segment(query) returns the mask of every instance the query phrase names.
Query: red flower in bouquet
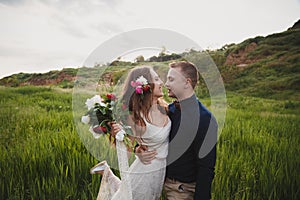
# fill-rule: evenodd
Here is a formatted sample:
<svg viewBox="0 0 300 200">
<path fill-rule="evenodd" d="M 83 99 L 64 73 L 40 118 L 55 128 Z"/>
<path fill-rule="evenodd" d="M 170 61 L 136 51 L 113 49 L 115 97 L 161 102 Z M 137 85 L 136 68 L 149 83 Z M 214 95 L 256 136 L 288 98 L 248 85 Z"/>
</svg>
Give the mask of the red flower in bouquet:
<svg viewBox="0 0 300 200">
<path fill-rule="evenodd" d="M 113 101 L 117 100 L 116 96 L 114 94 L 110 93 L 105 96 L 112 101 Z"/>
<path fill-rule="evenodd" d="M 103 133 L 107 133 L 107 128 L 104 126 L 99 126 L 101 125 L 93 127 L 93 131 L 96 133 L 100 134 Z"/>
</svg>

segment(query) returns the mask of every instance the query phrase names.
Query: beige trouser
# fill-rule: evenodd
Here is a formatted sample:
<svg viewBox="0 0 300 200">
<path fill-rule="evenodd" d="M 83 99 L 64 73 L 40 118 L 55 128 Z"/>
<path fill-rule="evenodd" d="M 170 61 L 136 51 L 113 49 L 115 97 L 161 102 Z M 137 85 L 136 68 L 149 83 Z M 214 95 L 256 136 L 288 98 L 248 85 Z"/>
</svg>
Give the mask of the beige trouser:
<svg viewBox="0 0 300 200">
<path fill-rule="evenodd" d="M 164 184 L 164 188 L 166 197 L 167 200 L 193 200 L 193 198 L 195 191 L 195 183 L 184 183 L 174 180 L 167 178 L 166 179 Z"/>
</svg>

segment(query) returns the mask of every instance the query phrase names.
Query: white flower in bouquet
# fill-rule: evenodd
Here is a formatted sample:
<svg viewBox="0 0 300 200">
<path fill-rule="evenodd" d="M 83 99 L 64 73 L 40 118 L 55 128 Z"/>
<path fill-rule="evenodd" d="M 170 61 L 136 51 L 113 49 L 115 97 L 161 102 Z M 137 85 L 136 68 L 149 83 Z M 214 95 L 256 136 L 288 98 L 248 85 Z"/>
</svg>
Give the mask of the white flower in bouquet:
<svg viewBox="0 0 300 200">
<path fill-rule="evenodd" d="M 84 124 L 88 124 L 90 121 L 90 117 L 88 116 L 82 116 L 81 120 Z"/>
<path fill-rule="evenodd" d="M 95 104 L 98 103 L 102 106 L 104 106 L 100 104 L 103 104 L 102 99 L 100 96 L 101 95 L 96 95 L 90 99 L 87 99 L 85 103 L 88 108 L 88 110 L 89 110 L 94 107 Z M 105 104 L 104 105 L 105 107 Z"/>
</svg>

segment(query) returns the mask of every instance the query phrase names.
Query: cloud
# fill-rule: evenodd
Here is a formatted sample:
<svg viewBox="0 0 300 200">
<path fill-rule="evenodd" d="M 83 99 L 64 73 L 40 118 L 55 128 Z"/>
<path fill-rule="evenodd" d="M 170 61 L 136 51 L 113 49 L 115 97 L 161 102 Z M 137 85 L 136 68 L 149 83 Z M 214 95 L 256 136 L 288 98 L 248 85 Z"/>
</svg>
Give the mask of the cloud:
<svg viewBox="0 0 300 200">
<path fill-rule="evenodd" d="M 50 24 L 51 24 L 59 29 L 63 31 L 68 35 L 69 35 L 80 38 L 88 37 L 89 36 L 85 33 L 85 29 L 78 24 L 76 20 L 65 17 L 61 16 L 63 15 L 52 14 L 49 20 Z"/>
<path fill-rule="evenodd" d="M 73 1 L 67 0 L 46 0 L 44 1 L 40 1 L 40 3 L 42 3 L 48 6 L 54 7 L 60 10 L 63 8 L 64 12 L 77 14 L 84 14 L 84 16 L 88 15 L 92 12 L 100 11 L 103 12 L 103 10 L 112 9 L 116 8 L 121 4 L 122 0 L 84 0 L 86 1 L 78 0 L 71 0 Z"/>
<path fill-rule="evenodd" d="M 114 34 L 119 33 L 123 31 L 122 26 L 117 24 L 118 23 L 111 22 L 113 23 L 106 22 L 102 22 L 104 23 L 99 23 L 99 24 L 94 26 L 94 28 L 98 31 L 100 32 L 98 33 L 109 34 Z"/>
<path fill-rule="evenodd" d="M 79 38 L 87 38 L 94 34 L 94 35 L 103 34 L 113 34 L 118 33 L 123 30 L 119 24 L 118 26 L 120 17 L 118 7 L 121 3 L 121 0 L 89 0 L 85 1 L 77 0 L 72 1 L 64 0 L 58 1 L 48 0 L 41 3 L 43 8 L 49 11 L 48 17 L 50 24 L 61 30 L 67 34 Z M 63 7 L 63 12 L 61 11 Z"/>
<path fill-rule="evenodd" d="M 111 8 L 115 8 L 121 4 L 122 0 L 97 0 L 99 1 L 95 0 L 93 0 L 90 2 L 99 3 L 105 5 Z"/>
<path fill-rule="evenodd" d="M 163 1 L 156 0 L 148 1 L 132 0 L 128 1 L 120 0 L 36 0 L 0 0 L 0 66 L 21 66 L 20 70 L 26 66 L 35 66 L 39 70 L 39 65 L 47 66 L 60 66 L 72 63 L 79 66 L 84 58 L 100 44 L 120 33 L 143 28 L 160 28 L 174 31 L 187 36 L 204 48 L 210 47 L 213 49 L 231 43 L 238 43 L 245 39 L 259 35 L 265 35 L 285 30 L 299 19 L 299 0 L 295 0 L 291 2 L 268 0 L 264 1 L 254 0 L 249 2 L 236 0 L 228 2 L 216 0 L 202 2 L 195 0 L 184 2 L 167 0 Z M 244 12 L 247 9 L 256 15 L 250 15 Z"/>
<path fill-rule="evenodd" d="M 2 60 L 4 58 L 11 58 L 9 57 L 13 58 L 23 56 L 32 56 L 34 54 L 31 49 L 25 48 L 16 47 L 10 46 L 4 46 L 3 43 L 0 47 L 0 59 L 2 56 Z"/>
<path fill-rule="evenodd" d="M 0 0 L 0 4 L 11 6 L 16 6 L 24 4 L 26 1 L 27 0 Z"/>
</svg>

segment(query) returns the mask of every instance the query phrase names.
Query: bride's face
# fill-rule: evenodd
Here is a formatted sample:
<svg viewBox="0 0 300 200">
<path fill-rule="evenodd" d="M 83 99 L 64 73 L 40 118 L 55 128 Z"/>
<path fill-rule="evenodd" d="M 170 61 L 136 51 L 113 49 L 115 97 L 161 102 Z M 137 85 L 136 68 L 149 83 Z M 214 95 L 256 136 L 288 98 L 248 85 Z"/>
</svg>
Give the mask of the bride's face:
<svg viewBox="0 0 300 200">
<path fill-rule="evenodd" d="M 163 82 L 158 75 L 152 68 L 150 71 L 153 83 L 154 83 L 154 88 L 152 92 L 153 92 L 153 96 L 158 98 L 163 96 L 163 90 L 162 92 Z"/>
</svg>

